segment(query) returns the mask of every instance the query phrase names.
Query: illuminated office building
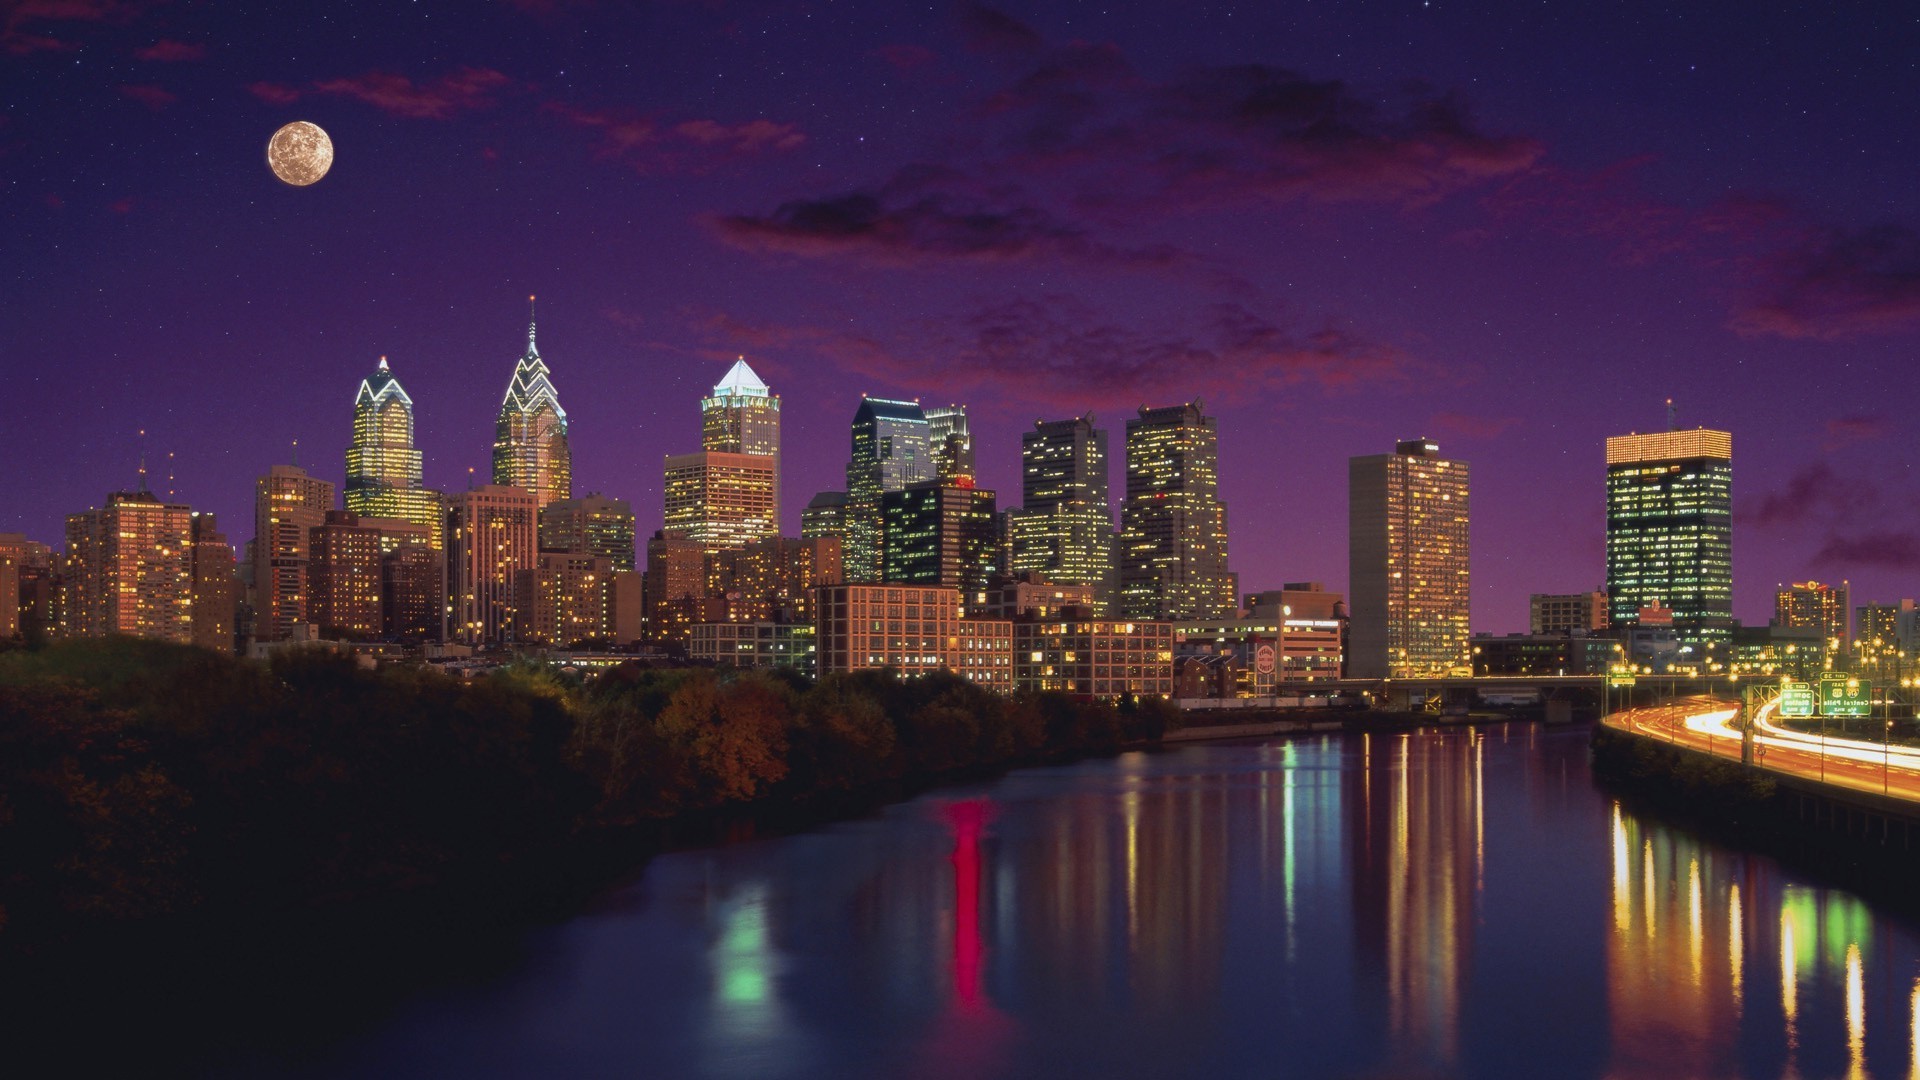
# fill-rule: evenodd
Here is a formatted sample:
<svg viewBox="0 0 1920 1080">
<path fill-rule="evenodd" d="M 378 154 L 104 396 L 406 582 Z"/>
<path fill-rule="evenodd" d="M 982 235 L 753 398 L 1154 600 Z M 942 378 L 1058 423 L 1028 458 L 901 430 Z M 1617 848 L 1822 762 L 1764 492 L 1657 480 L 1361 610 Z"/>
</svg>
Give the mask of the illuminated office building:
<svg viewBox="0 0 1920 1080">
<path fill-rule="evenodd" d="M 1702 429 L 1609 437 L 1606 441 L 1607 483 L 1607 585 L 1611 621 L 1616 627 L 1634 623 L 1643 607 L 1671 609 L 1674 629 L 1684 652 L 1681 663 L 1697 663 L 1713 645 L 1723 649 L 1732 631 L 1731 516 L 1731 433 Z"/>
<path fill-rule="evenodd" d="M 1606 632 L 1611 625 L 1608 614 L 1607 594 L 1602 591 L 1572 594 L 1531 594 L 1529 602 L 1529 635 L 1571 634 L 1593 634 Z"/>
<path fill-rule="evenodd" d="M 427 528 L 430 546 L 437 551 L 444 548 L 445 505 L 443 494 L 423 487 L 422 453 L 414 447 L 413 403 L 390 370 L 386 358 L 382 356 L 375 371 L 361 382 L 355 400 L 352 439 L 346 454 L 346 475 L 343 493 L 344 508 L 355 515 L 406 520 Z"/>
<path fill-rule="evenodd" d="M 1237 611 L 1237 583 L 1228 570 L 1227 512 L 1217 493 L 1217 424 L 1196 401 L 1183 405 L 1139 410 L 1139 416 L 1126 422 L 1126 498 L 1122 506 L 1119 545 L 1119 610 L 1123 618 L 1183 620 L 1230 617 Z"/>
<path fill-rule="evenodd" d="M 522 636 L 528 640 L 561 646 L 613 637 L 614 568 L 611 559 L 593 554 L 546 551 L 539 553 L 533 568 L 518 571 L 518 609 L 526 614 L 526 631 Z"/>
<path fill-rule="evenodd" d="M 20 616 L 21 575 L 25 565 L 28 541 L 22 533 L 0 533 L 0 641 L 18 639 L 23 634 Z"/>
<path fill-rule="evenodd" d="M 1871 603 L 1859 605 L 1856 611 L 1853 671 L 1877 680 L 1899 682 L 1920 673 L 1920 606 L 1912 599 L 1903 599 L 1893 603 Z"/>
<path fill-rule="evenodd" d="M 468 644 L 495 645 L 517 640 L 525 633 L 525 615 L 518 609 L 517 572 L 535 567 L 538 502 L 534 494 L 513 486 L 484 485 L 453 495 L 448 537 L 453 606 L 453 639 Z"/>
<path fill-rule="evenodd" d="M 122 634 L 186 643 L 193 643 L 193 601 L 192 512 L 186 505 L 165 503 L 146 489 L 143 475 L 140 490 L 111 493 L 104 507 L 69 515 L 66 520 L 66 551 L 63 563 L 62 633 L 72 637 Z"/>
<path fill-rule="evenodd" d="M 761 455 L 704 451 L 692 454 L 666 456 L 664 473 L 665 526 L 668 537 L 696 542 L 707 553 L 739 548 L 750 542 L 778 534 L 774 517 L 775 459 Z"/>
<path fill-rule="evenodd" d="M 1093 591 L 1093 613 L 1106 613 L 1113 576 L 1113 526 L 1108 498 L 1107 432 L 1095 427 L 1092 413 L 1072 420 L 1040 421 L 1022 436 L 1022 506 L 1007 512 L 1009 572 L 1036 574 L 1053 584 L 1086 586 Z"/>
<path fill-rule="evenodd" d="M 498 416 L 492 463 L 493 485 L 517 487 L 533 495 L 537 508 L 556 500 L 571 498 L 571 460 L 566 412 L 560 405 L 548 369 L 537 351 L 533 323 L 530 319 L 527 350 L 517 364 Z"/>
<path fill-rule="evenodd" d="M 933 586 L 838 584 L 818 589 L 816 626 L 817 666 L 821 675 L 890 667 L 906 678 L 947 670 L 1000 693 L 1013 689 L 1013 622 L 1002 619 L 967 618 L 962 612 L 962 598 L 957 589 Z"/>
<path fill-rule="evenodd" d="M 1837 586 L 1808 581 L 1780 587 L 1776 593 L 1776 611 L 1771 624 L 1776 627 L 1815 630 L 1819 632 L 1823 664 L 1829 668 L 1845 668 L 1845 658 L 1850 646 L 1850 584 L 1844 581 Z"/>
<path fill-rule="evenodd" d="M 708 552 L 700 542 L 670 535 L 663 530 L 655 533 L 648 543 L 643 581 L 645 635 L 648 640 L 662 644 L 685 644 L 692 624 L 727 620 L 725 597 L 710 597 L 708 581 Z"/>
<path fill-rule="evenodd" d="M 970 610 L 982 602 L 988 578 L 999 572 L 994 491 L 975 487 L 970 477 L 917 483 L 883 494 L 883 581 L 935 585 L 958 588 Z"/>
<path fill-rule="evenodd" d="M 710 452 L 759 455 L 771 459 L 773 482 L 773 519 L 777 527 L 780 498 L 780 400 L 741 357 L 713 389 L 712 395 L 702 400 L 702 449 Z"/>
<path fill-rule="evenodd" d="M 930 445 L 930 424 L 917 402 L 863 397 L 851 427 L 852 450 L 847 472 L 845 573 L 849 582 L 879 582 L 884 569 L 884 525 L 882 497 L 886 492 L 903 490 L 910 484 L 935 479 L 935 465 Z"/>
<path fill-rule="evenodd" d="M 726 598 L 729 622 L 812 621 L 813 599 L 818 586 L 843 582 L 842 541 L 838 536 L 806 538 L 769 537 L 751 542 L 739 550 L 722 552 L 709 558 L 708 590 Z"/>
<path fill-rule="evenodd" d="M 405 642 L 438 641 L 443 637 L 446 607 L 444 584 L 445 562 L 441 554 L 422 543 L 404 543 L 383 552 L 381 559 L 381 632 L 383 636 Z"/>
<path fill-rule="evenodd" d="M 801 536 L 805 538 L 828 537 L 846 538 L 847 493 L 843 491 L 823 491 L 816 494 L 801 513 Z"/>
<path fill-rule="evenodd" d="M 558 500 L 542 507 L 539 518 L 539 544 L 542 551 L 597 555 L 610 559 L 616 570 L 633 570 L 635 566 L 635 516 L 628 501 L 591 493 L 583 497 Z"/>
<path fill-rule="evenodd" d="M 1398 443 L 1393 454 L 1353 457 L 1349 467 L 1350 616 L 1347 673 L 1352 678 L 1429 677 L 1469 671 L 1469 471 L 1467 463 L 1440 458 L 1436 444 L 1414 439 Z"/>
<path fill-rule="evenodd" d="M 971 477 L 975 475 L 974 455 L 966 406 L 962 405 L 925 408 L 922 412 L 928 423 L 928 447 L 933 460 L 934 475 L 936 479 L 951 480 L 962 476 Z"/>
<path fill-rule="evenodd" d="M 309 609 L 312 529 L 325 523 L 327 512 L 333 508 L 334 484 L 308 475 L 296 465 L 276 465 L 256 481 L 253 581 L 254 598 L 253 639 L 261 641 L 283 641 L 295 635 L 294 627 L 312 623 Z"/>
</svg>

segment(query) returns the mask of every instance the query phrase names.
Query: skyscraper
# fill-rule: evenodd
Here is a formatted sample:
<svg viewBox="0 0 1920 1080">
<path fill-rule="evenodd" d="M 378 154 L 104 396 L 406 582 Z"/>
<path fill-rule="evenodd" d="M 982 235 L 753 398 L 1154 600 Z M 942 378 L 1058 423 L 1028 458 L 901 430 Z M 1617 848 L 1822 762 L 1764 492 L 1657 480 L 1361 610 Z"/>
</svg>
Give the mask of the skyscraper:
<svg viewBox="0 0 1920 1080">
<path fill-rule="evenodd" d="M 1119 559 L 1120 615 L 1132 619 L 1204 619 L 1232 617 L 1238 610 L 1236 581 L 1228 570 L 1227 512 L 1217 493 L 1217 423 L 1197 400 L 1188 404 L 1152 409 L 1143 406 L 1126 425 L 1126 498 L 1122 507 Z"/>
<path fill-rule="evenodd" d="M 1696 650 L 1686 663 L 1704 656 L 1710 643 L 1723 651 L 1731 636 L 1731 433 L 1702 429 L 1609 437 L 1606 441 L 1607 481 L 1607 585 L 1611 620 L 1616 627 L 1634 623 L 1643 607 L 1671 608 L 1674 630 L 1684 649 Z"/>
<path fill-rule="evenodd" d="M 254 603 L 253 637 L 259 641 L 285 640 L 293 635 L 294 626 L 311 623 L 309 608 L 311 549 L 311 529 L 325 523 L 326 513 L 333 507 L 334 485 L 311 476 L 295 465 L 276 465 L 256 481 L 254 562 L 253 571 Z"/>
<path fill-rule="evenodd" d="M 346 475 L 343 495 L 346 510 L 360 516 L 400 519 L 425 526 L 429 531 L 429 544 L 436 552 L 444 548 L 445 508 L 442 494 L 423 487 L 422 453 L 414 447 L 413 404 L 382 356 L 374 373 L 363 379 L 356 394 L 352 438 L 346 454 Z"/>
<path fill-rule="evenodd" d="M 310 530 L 309 601 L 309 622 L 319 627 L 323 636 L 330 638 L 370 639 L 382 633 L 382 531 L 347 511 L 328 511 L 324 523 Z"/>
<path fill-rule="evenodd" d="M 104 507 L 69 515 L 66 520 L 65 589 L 62 632 L 68 636 L 132 635 L 186 643 L 193 642 L 192 579 L 192 511 L 185 505 L 164 503 L 145 488 L 144 478 L 139 490 L 110 493 Z"/>
<path fill-rule="evenodd" d="M 1845 668 L 1843 658 L 1850 648 L 1850 583 L 1843 581 L 1838 587 L 1810 580 L 1780 587 L 1776 593 L 1776 611 L 1771 625 L 1784 628 L 1815 629 L 1820 633 L 1823 666 L 1827 668 Z"/>
<path fill-rule="evenodd" d="M 761 455 L 772 459 L 775 531 L 778 531 L 778 512 L 780 500 L 780 401 L 741 356 L 713 390 L 712 395 L 702 400 L 702 450 L 713 452 Z"/>
<path fill-rule="evenodd" d="M 519 487 L 533 495 L 537 509 L 557 499 L 571 498 L 571 461 L 566 413 L 561 407 L 548 370 L 535 345 L 535 326 L 530 316 L 527 350 L 516 366 L 497 421 L 492 470 L 494 485 Z"/>
<path fill-rule="evenodd" d="M 1022 506 L 1007 513 L 1012 573 L 1036 573 L 1052 583 L 1093 586 L 1095 614 L 1106 614 L 1113 575 L 1113 529 L 1108 497 L 1107 433 L 1096 426 L 1092 413 L 1070 420 L 1036 422 L 1033 430 L 1022 434 Z"/>
<path fill-rule="evenodd" d="M 928 408 L 923 411 L 928 423 L 928 438 L 929 450 L 934 462 L 934 477 L 949 480 L 962 476 L 972 477 L 975 473 L 974 455 L 966 406 L 956 405 Z"/>
<path fill-rule="evenodd" d="M 193 619 L 192 640 L 196 645 L 231 654 L 236 648 L 235 627 L 238 587 L 234 552 L 211 513 L 193 513 L 190 530 L 192 546 L 191 585 Z"/>
<path fill-rule="evenodd" d="M 635 569 L 635 516 L 628 500 L 609 498 L 597 492 L 582 497 L 554 501 L 541 509 L 539 521 L 539 547 L 544 551 L 599 555 L 611 559 L 615 570 L 626 571 Z"/>
<path fill-rule="evenodd" d="M 1437 445 L 1424 439 L 1398 442 L 1394 453 L 1350 458 L 1349 481 L 1350 622 L 1347 673 L 1354 678 L 1442 676 L 1470 665 L 1469 474 L 1468 463 L 1440 458 Z"/>
<path fill-rule="evenodd" d="M 851 426 L 852 450 L 847 472 L 846 540 L 844 566 L 848 582 L 873 582 L 881 580 L 884 553 L 881 497 L 885 492 L 902 490 L 909 484 L 935 478 L 935 465 L 930 448 L 930 424 L 917 402 L 864 397 Z"/>
<path fill-rule="evenodd" d="M 778 534 L 774 514 L 775 459 L 764 455 L 704 451 L 692 454 L 666 456 L 664 492 L 666 534 L 671 538 L 694 541 L 709 553 L 741 547 L 753 540 Z"/>
<path fill-rule="evenodd" d="M 823 491 L 816 494 L 802 511 L 801 520 L 801 536 L 805 538 L 836 537 L 844 539 L 847 533 L 846 524 L 847 492 L 841 491 Z"/>
<path fill-rule="evenodd" d="M 922 482 L 883 495 L 883 582 L 937 585 L 961 589 L 964 604 L 979 605 L 988 578 L 1003 569 L 997 565 L 994 491 L 975 487 L 970 476 Z"/>
<path fill-rule="evenodd" d="M 470 644 L 499 644 L 520 639 L 525 632 L 525 614 L 517 610 L 517 572 L 535 567 L 538 504 L 533 494 L 512 486 L 484 485 L 453 495 L 448 539 L 453 598 L 453 639 Z"/>
</svg>

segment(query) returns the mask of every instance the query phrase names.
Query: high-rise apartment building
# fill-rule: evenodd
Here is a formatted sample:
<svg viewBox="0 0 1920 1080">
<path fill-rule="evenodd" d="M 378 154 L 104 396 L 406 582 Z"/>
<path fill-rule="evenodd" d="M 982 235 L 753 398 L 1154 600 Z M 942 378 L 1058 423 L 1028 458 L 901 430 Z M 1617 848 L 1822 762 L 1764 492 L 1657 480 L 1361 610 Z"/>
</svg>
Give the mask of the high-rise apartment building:
<svg viewBox="0 0 1920 1080">
<path fill-rule="evenodd" d="M 661 530 L 649 540 L 643 581 L 645 634 L 648 640 L 668 644 L 685 644 L 690 626 L 700 622 L 725 621 L 725 597 L 711 597 L 708 582 L 708 553 L 701 542 L 672 536 Z"/>
<path fill-rule="evenodd" d="M 1546 635 L 1594 634 L 1606 631 L 1611 624 L 1608 612 L 1608 597 L 1604 591 L 1572 594 L 1531 594 L 1529 602 L 1529 635 Z"/>
<path fill-rule="evenodd" d="M 1634 623 L 1643 607 L 1671 609 L 1674 629 L 1689 662 L 1700 662 L 1710 644 L 1723 651 L 1732 634 L 1731 435 L 1727 432 L 1702 429 L 1609 437 L 1606 441 L 1607 489 L 1607 586 L 1611 621 L 1616 627 Z"/>
<path fill-rule="evenodd" d="M 21 579 L 26 563 L 29 540 L 21 533 L 0 533 L 0 642 L 23 637 L 23 628 L 20 614 L 21 602 Z"/>
<path fill-rule="evenodd" d="M 1092 587 L 1094 614 L 1107 612 L 1114 571 L 1113 526 L 1108 496 L 1107 432 L 1096 427 L 1092 413 L 1071 420 L 1037 421 L 1033 430 L 1022 434 L 1022 505 L 1006 513 L 1010 572 L 1037 574 L 1051 583 Z"/>
<path fill-rule="evenodd" d="M 610 559 L 616 570 L 633 570 L 635 566 L 635 515 L 628 501 L 591 493 L 583 497 L 558 500 L 541 508 L 539 520 L 539 544 L 542 551 L 597 555 Z"/>
<path fill-rule="evenodd" d="M 883 494 L 883 581 L 935 585 L 958 589 L 969 609 L 984 602 L 983 592 L 990 577 L 1001 571 L 995 524 L 995 492 L 975 487 L 970 477 L 922 482 Z"/>
<path fill-rule="evenodd" d="M 516 607 L 526 615 L 524 639 L 566 647 L 577 642 L 610 639 L 613 635 L 614 568 L 610 559 L 595 554 L 545 551 L 539 554 L 533 567 L 518 572 L 519 599 Z"/>
<path fill-rule="evenodd" d="M 254 602 L 253 637 L 261 641 L 282 641 L 294 636 L 294 627 L 312 623 L 309 610 L 311 550 L 311 530 L 325 523 L 327 512 L 334 507 L 334 484 L 311 476 L 295 465 L 276 465 L 256 481 L 253 587 Z"/>
<path fill-rule="evenodd" d="M 1920 606 L 1914 599 L 1903 599 L 1893 603 L 1859 605 L 1856 611 L 1853 670 L 1874 680 L 1898 683 L 1920 673 Z"/>
<path fill-rule="evenodd" d="M 1347 673 L 1352 678 L 1393 678 L 1440 676 L 1470 670 L 1469 470 L 1466 462 L 1440 458 L 1437 445 L 1424 439 L 1399 442 L 1394 453 L 1350 458 L 1349 471 L 1350 622 Z"/>
<path fill-rule="evenodd" d="M 63 566 L 62 632 L 67 636 L 100 636 L 121 634 L 187 643 L 193 642 L 193 608 L 192 510 L 185 505 L 165 503 L 145 489 L 144 478 L 140 490 L 110 493 L 104 507 L 69 515 L 66 520 L 66 550 Z"/>
<path fill-rule="evenodd" d="M 381 558 L 381 632 L 383 636 L 403 642 L 439 641 L 443 636 L 446 617 L 446 591 L 443 585 L 446 566 L 442 554 L 423 543 L 404 543 L 385 551 Z"/>
<path fill-rule="evenodd" d="M 1237 582 L 1228 569 L 1227 509 L 1218 497 L 1216 420 L 1196 401 L 1182 405 L 1142 409 L 1126 425 L 1126 498 L 1122 507 L 1119 546 L 1119 609 L 1124 618 L 1182 620 L 1230 617 L 1237 612 Z"/>
<path fill-rule="evenodd" d="M 708 574 L 709 590 L 723 595 L 727 603 L 726 619 L 731 622 L 811 621 L 814 592 L 820 586 L 843 581 L 842 553 L 843 541 L 837 536 L 802 538 L 773 537 L 754 541 L 742 548 L 712 556 Z"/>
<path fill-rule="evenodd" d="M 847 472 L 845 571 L 849 582 L 875 582 L 882 578 L 884 554 L 882 497 L 885 492 L 903 490 L 907 485 L 935 478 L 935 464 L 930 447 L 930 425 L 920 406 L 914 402 L 864 397 L 851 426 L 852 450 Z"/>
<path fill-rule="evenodd" d="M 382 594 L 382 532 L 348 511 L 328 511 L 323 523 L 310 529 L 309 550 L 309 623 L 318 627 L 323 637 L 362 640 L 376 638 L 383 632 Z"/>
<path fill-rule="evenodd" d="M 538 498 L 527 490 L 505 485 L 484 485 L 453 495 L 448 535 L 452 589 L 452 638 L 463 643 L 490 645 L 518 640 L 525 633 L 524 618 L 517 605 L 517 573 L 536 565 Z"/>
<path fill-rule="evenodd" d="M 1846 667 L 1844 659 L 1850 649 L 1850 584 L 1844 581 L 1836 586 L 1813 581 L 1780 586 L 1776 592 L 1776 609 L 1771 625 L 1778 627 L 1817 630 L 1820 636 L 1823 666 L 1830 669 Z"/>
<path fill-rule="evenodd" d="M 539 508 L 555 500 L 572 497 L 572 477 L 567 416 L 559 401 L 547 367 L 536 349 L 534 323 L 530 320 L 526 352 L 516 366 L 498 416 L 492 462 L 494 486 L 515 486 L 531 494 Z"/>
<path fill-rule="evenodd" d="M 741 356 L 708 396 L 702 400 L 702 449 L 709 452 L 758 455 L 771 459 L 773 482 L 773 517 L 776 533 L 781 490 L 780 477 L 780 401 Z"/>
<path fill-rule="evenodd" d="M 665 527 L 669 537 L 693 541 L 709 553 L 741 547 L 751 541 L 777 535 L 774 511 L 775 459 L 761 455 L 704 451 L 692 454 L 666 456 L 664 473 Z"/>
<path fill-rule="evenodd" d="M 963 476 L 970 477 L 975 476 L 975 461 L 966 406 L 957 404 L 949 406 L 926 408 L 923 413 L 928 423 L 928 446 L 933 460 L 934 478 L 950 480 Z"/>
<path fill-rule="evenodd" d="M 239 588 L 234 551 L 211 513 L 194 513 L 191 518 L 190 533 L 192 546 L 191 589 L 193 618 L 192 639 L 194 644 L 225 653 L 236 651 L 235 622 Z"/>
<path fill-rule="evenodd" d="M 423 486 L 422 453 L 415 448 L 413 404 L 382 356 L 374 373 L 363 379 L 356 394 L 352 438 L 346 454 L 346 473 L 343 496 L 346 510 L 359 516 L 398 519 L 415 523 L 428 529 L 429 543 L 436 552 L 444 549 L 445 503 L 443 494 Z"/>
</svg>

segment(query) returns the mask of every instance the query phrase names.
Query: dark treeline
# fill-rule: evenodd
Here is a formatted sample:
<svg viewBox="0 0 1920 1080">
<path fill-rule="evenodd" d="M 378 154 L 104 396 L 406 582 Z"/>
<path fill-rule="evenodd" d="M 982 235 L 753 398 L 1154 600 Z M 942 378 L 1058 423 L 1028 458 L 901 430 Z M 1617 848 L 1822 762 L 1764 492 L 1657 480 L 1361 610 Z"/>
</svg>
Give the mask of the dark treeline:
<svg viewBox="0 0 1920 1080">
<path fill-rule="evenodd" d="M 647 824 L 751 806 L 848 807 L 949 775 L 1113 749 L 1160 735 L 1169 715 L 1162 702 L 1090 704 L 1055 695 L 996 696 L 954 676 L 900 679 L 882 671 L 812 680 L 784 673 L 622 668 L 578 684 L 539 664 L 516 665 L 469 681 L 414 667 L 366 671 L 328 650 L 293 650 L 260 665 L 181 646 L 127 639 L 72 642 L 0 657 L 0 954 L 173 917 L 216 919 L 379 902 L 452 884 L 545 872 L 584 843 Z"/>
</svg>

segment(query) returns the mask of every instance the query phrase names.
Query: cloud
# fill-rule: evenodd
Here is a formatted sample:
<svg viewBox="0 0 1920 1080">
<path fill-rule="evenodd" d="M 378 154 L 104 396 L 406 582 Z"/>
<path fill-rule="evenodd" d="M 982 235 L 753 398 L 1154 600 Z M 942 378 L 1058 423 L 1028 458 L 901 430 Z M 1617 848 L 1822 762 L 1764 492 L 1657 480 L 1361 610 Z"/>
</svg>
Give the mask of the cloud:
<svg viewBox="0 0 1920 1080">
<path fill-rule="evenodd" d="M 741 248 L 807 256 L 850 256 L 872 264 L 896 266 L 958 258 L 986 260 L 1058 257 L 1162 266 L 1179 258 L 1170 247 L 1129 251 L 1091 239 L 1086 230 L 1035 206 L 997 205 L 991 200 L 924 187 L 897 194 L 858 192 L 824 198 L 786 202 L 765 216 L 737 215 L 718 218 L 713 223 L 722 238 Z"/>
<path fill-rule="evenodd" d="M 651 116 L 621 109 L 586 109 L 555 101 L 544 107 L 574 125 L 600 134 L 596 153 L 603 158 L 620 161 L 643 175 L 664 172 L 707 172 L 733 162 L 760 155 L 791 152 L 804 145 L 808 137 L 794 124 L 758 119 L 732 124 L 710 119 L 690 119 L 667 124 Z"/>
<path fill-rule="evenodd" d="M 1879 492 L 1865 483 L 1841 474 L 1825 461 L 1818 461 L 1804 467 L 1793 474 L 1783 488 L 1765 494 L 1743 508 L 1736 508 L 1735 516 L 1737 523 L 1762 527 L 1810 525 L 1849 515 L 1867 514 L 1879 503 Z"/>
<path fill-rule="evenodd" d="M 1857 442 L 1874 440 L 1885 436 L 1889 430 L 1887 418 L 1880 415 L 1855 414 L 1831 419 L 1825 425 L 1825 449 L 1832 450 Z"/>
<path fill-rule="evenodd" d="M 40 24 L 59 23 L 123 24 L 136 18 L 147 5 L 125 0 L 14 0 L 4 6 L 4 21 L 0 21 L 0 48 L 16 56 L 45 51 L 68 51 L 79 47 L 79 43 L 52 36 Z"/>
<path fill-rule="evenodd" d="M 299 100 L 301 93 L 297 89 L 283 85 L 262 81 L 249 85 L 248 91 L 261 101 L 273 105 L 284 106 Z"/>
<path fill-rule="evenodd" d="M 1920 569 L 1920 532 L 1874 531 L 1855 535 L 1830 537 L 1814 558 L 1814 562 L 1840 565 L 1881 567 L 1905 570 Z"/>
<path fill-rule="evenodd" d="M 494 93 L 512 84 L 513 80 L 498 70 L 469 67 L 435 80 L 417 83 L 402 75 L 374 71 L 360 76 L 317 81 L 312 86 L 313 92 L 349 97 L 380 109 L 392 115 L 413 119 L 443 119 L 459 112 L 481 109 L 492 105 Z"/>
<path fill-rule="evenodd" d="M 1184 401 L 1201 394 L 1237 402 L 1256 392 L 1280 386 L 1338 390 L 1400 382 L 1411 362 L 1396 349 L 1363 340 L 1334 326 L 1303 332 L 1234 304 L 1214 305 L 1187 334 L 1157 335 L 1120 323 L 1071 296 L 1051 294 L 986 305 L 961 318 L 925 322 L 900 342 L 832 327 L 762 325 L 722 315 L 710 316 L 696 329 L 719 346 L 716 354 L 809 352 L 851 373 L 865 375 L 906 391 L 950 394 L 1022 407 L 1038 402 L 1066 408 L 1123 407 Z"/>
<path fill-rule="evenodd" d="M 134 54 L 137 59 L 154 62 L 175 62 L 196 61 L 204 58 L 207 54 L 207 46 L 199 43 L 189 43 L 176 40 L 163 38 L 148 46 L 135 50 Z"/>
<path fill-rule="evenodd" d="M 1792 339 L 1832 340 L 1866 335 L 1908 332 L 1920 327 L 1920 235 L 1905 226 L 1890 224 L 1858 229 L 1828 228 L 1810 231 L 1799 243 L 1775 252 L 1759 261 L 1752 285 L 1731 317 L 1730 326 L 1744 336 L 1777 336 Z"/>
<path fill-rule="evenodd" d="M 118 89 L 123 96 L 145 105 L 155 111 L 159 111 L 178 100 L 177 95 L 157 85 L 121 85 Z"/>
<path fill-rule="evenodd" d="M 1317 81 L 1260 65 L 1200 68 L 1161 82 L 1140 75 L 1115 46 L 1078 43 L 1049 49 L 1030 28 L 990 8 L 963 6 L 962 27 L 974 47 L 1021 58 L 1019 75 L 965 112 L 941 155 L 904 166 L 883 182 L 786 201 L 772 210 L 721 217 L 714 222 L 721 237 L 739 246 L 821 257 L 838 255 L 888 265 L 944 258 L 1062 257 L 1159 265 L 1181 260 L 1168 246 L 1138 249 L 1093 238 L 1094 226 L 1138 226 L 1173 214 L 1266 201 L 1373 201 L 1413 208 L 1528 168 L 1543 151 L 1533 139 L 1482 133 L 1459 100 L 1426 87 L 1404 87 L 1387 107 L 1335 81 Z"/>
</svg>

